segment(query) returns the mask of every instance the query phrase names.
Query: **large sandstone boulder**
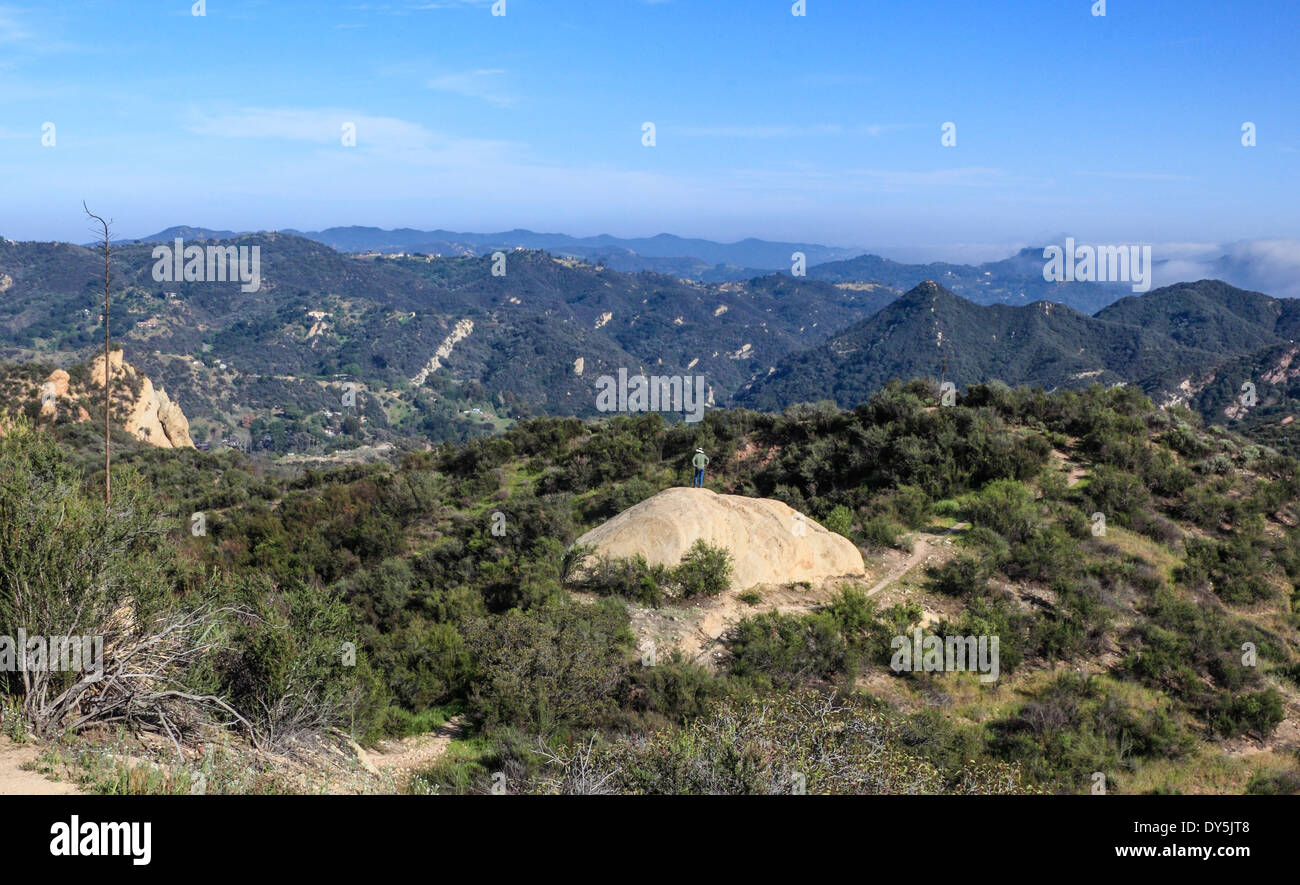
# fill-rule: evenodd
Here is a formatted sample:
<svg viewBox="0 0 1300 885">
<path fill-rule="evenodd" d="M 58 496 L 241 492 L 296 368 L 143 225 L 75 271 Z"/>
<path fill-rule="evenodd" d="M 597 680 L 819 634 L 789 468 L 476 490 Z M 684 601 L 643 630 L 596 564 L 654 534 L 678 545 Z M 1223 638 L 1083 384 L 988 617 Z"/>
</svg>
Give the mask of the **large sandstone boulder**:
<svg viewBox="0 0 1300 885">
<path fill-rule="evenodd" d="M 143 377 L 141 381 L 140 394 L 132 404 L 130 414 L 125 423 L 125 430 L 138 438 L 162 448 L 173 448 L 158 416 L 159 402 L 157 394 L 149 378 Z"/>
<path fill-rule="evenodd" d="M 621 559 L 641 554 L 652 564 L 675 566 L 698 538 L 731 552 L 734 564 L 732 589 L 742 590 L 761 584 L 785 584 L 799 581 L 820 582 L 830 578 L 865 575 L 864 559 L 852 541 L 829 531 L 777 500 L 718 494 L 703 488 L 679 487 L 667 489 L 634 506 L 580 537 L 576 544 L 595 546 L 596 553 Z"/>
</svg>

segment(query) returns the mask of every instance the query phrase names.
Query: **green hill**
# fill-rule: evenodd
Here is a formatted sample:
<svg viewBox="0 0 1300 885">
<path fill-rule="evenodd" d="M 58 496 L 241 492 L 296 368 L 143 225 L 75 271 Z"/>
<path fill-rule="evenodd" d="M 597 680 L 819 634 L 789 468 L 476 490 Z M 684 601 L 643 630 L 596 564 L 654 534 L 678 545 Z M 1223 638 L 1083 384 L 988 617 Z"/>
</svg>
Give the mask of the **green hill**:
<svg viewBox="0 0 1300 885">
<path fill-rule="evenodd" d="M 854 410 L 799 406 L 777 416 L 737 410 L 711 412 L 700 425 L 667 424 L 656 414 L 591 422 L 553 417 L 522 422 L 500 437 L 405 454 L 399 461 L 312 471 L 268 467 L 235 454 L 126 448 L 118 464 L 133 526 L 157 518 L 166 534 L 129 535 L 104 562 L 112 574 L 150 575 L 150 611 L 201 603 L 231 606 L 222 648 L 177 664 L 172 676 L 241 715 L 214 716 L 230 734 L 248 729 L 275 747 L 342 725 L 363 739 L 417 733 L 458 715 L 462 730 L 446 754 L 417 772 L 412 791 L 487 792 L 503 770 L 511 793 L 572 791 L 576 763 L 615 792 L 775 792 L 798 770 L 809 792 L 1089 792 L 1101 771 L 1109 792 L 1293 792 L 1300 788 L 1293 735 L 1300 710 L 1300 482 L 1297 462 L 1227 432 L 1205 432 L 1185 408 L 1157 409 L 1132 387 L 1045 393 L 975 385 L 950 406 L 936 408 L 934 382 L 893 383 Z M 685 484 L 694 447 L 710 452 L 710 489 L 778 499 L 851 540 L 863 551 L 869 574 L 859 585 L 764 587 L 736 594 L 714 577 L 725 559 L 708 550 L 670 570 L 627 560 L 578 571 L 566 548 L 586 530 L 669 486 Z M 0 439 L 0 506 L 21 514 L 0 537 L 7 563 L 76 566 L 65 545 L 33 544 L 46 520 L 65 520 L 64 533 L 94 517 L 95 444 L 76 427 L 57 427 L 59 450 L 20 429 Z M 997 677 L 899 665 L 898 639 L 921 636 L 999 638 Z M 227 751 L 219 784 L 243 784 L 240 757 Z M 338 647 L 356 645 L 356 665 L 340 663 Z"/>
</svg>

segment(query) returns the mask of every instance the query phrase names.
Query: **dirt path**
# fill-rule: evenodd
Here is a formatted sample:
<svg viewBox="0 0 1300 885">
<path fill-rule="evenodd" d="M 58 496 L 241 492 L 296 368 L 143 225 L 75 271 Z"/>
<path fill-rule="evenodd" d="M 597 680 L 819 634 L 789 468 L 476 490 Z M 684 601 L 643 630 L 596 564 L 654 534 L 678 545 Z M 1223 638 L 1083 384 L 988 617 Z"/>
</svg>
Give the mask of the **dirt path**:
<svg viewBox="0 0 1300 885">
<path fill-rule="evenodd" d="M 694 611 L 671 613 L 646 609 L 634 614 L 633 623 L 639 641 L 652 636 L 660 649 L 676 646 L 691 660 L 708 665 L 716 665 L 722 656 L 722 636 L 744 616 L 771 611 L 786 614 L 805 614 L 827 603 L 843 582 L 829 580 L 819 587 L 803 588 L 796 585 L 759 587 L 763 601 L 753 607 L 739 599 L 737 594 L 729 592 Z M 912 552 L 889 551 L 877 562 L 887 570 L 866 592 L 869 597 L 894 585 L 915 568 L 933 563 L 937 557 L 946 557 L 952 537 L 970 527 L 967 523 L 960 523 L 942 532 L 914 534 Z"/>
<path fill-rule="evenodd" d="M 914 536 L 912 551 L 890 567 L 886 575 L 867 591 L 867 596 L 872 596 L 884 590 L 901 579 L 910 571 L 920 565 L 927 563 L 940 546 L 945 546 L 951 543 L 951 537 L 964 531 L 969 528 L 969 523 L 958 523 L 945 531 L 937 534 Z"/>
<path fill-rule="evenodd" d="M 1080 464 L 1074 461 L 1064 452 L 1058 449 L 1053 449 L 1052 453 L 1060 470 L 1066 472 L 1067 487 L 1075 487 L 1086 475 L 1086 471 Z"/>
<path fill-rule="evenodd" d="M 38 772 L 29 770 L 22 766 L 33 763 L 40 754 L 40 749 L 33 745 L 16 745 L 6 737 L 0 736 L 0 796 L 9 795 L 72 795 L 80 793 L 73 784 L 50 780 Z"/>
<path fill-rule="evenodd" d="M 454 717 L 441 727 L 431 733 L 390 741 L 382 741 L 367 756 L 369 763 L 381 773 L 390 774 L 400 788 L 415 773 L 428 767 L 445 753 L 452 740 L 461 736 L 463 729 L 460 717 Z"/>
<path fill-rule="evenodd" d="M 924 562 L 934 549 L 929 539 L 919 537 L 913 540 L 912 551 L 908 554 L 897 557 L 897 561 L 891 564 L 885 575 L 866 591 L 868 596 L 872 596 L 886 589 L 898 581 L 914 568 Z"/>
</svg>

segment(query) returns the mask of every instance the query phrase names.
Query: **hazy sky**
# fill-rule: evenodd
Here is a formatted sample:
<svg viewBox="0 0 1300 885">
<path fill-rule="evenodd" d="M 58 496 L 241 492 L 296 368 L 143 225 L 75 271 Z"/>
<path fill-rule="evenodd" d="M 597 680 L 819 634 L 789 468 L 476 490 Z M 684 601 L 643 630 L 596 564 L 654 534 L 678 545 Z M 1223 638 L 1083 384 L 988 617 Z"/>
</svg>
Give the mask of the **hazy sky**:
<svg viewBox="0 0 1300 885">
<path fill-rule="evenodd" d="M 190 2 L 0 2 L 0 234 L 13 239 L 89 239 L 80 201 L 113 218 L 119 236 L 141 236 L 176 223 L 235 229 L 318 228 L 339 225 L 650 235 L 664 231 L 727 241 L 752 236 L 970 257 L 1071 236 L 1097 242 L 1203 242 L 1300 237 L 1297 191 L 1300 138 L 1299 4 L 1291 0 L 1110 0 L 1105 18 L 1092 16 L 1092 0 L 807 0 L 805 17 L 791 15 L 792 0 L 506 0 L 506 16 L 492 16 L 492 0 L 369 3 L 208 1 L 204 17 L 193 16 Z M 1258 146 L 1243 148 L 1241 126 L 1256 124 Z M 956 123 L 956 147 L 940 145 L 945 122 Z M 656 146 L 642 146 L 644 122 L 656 124 Z M 343 124 L 355 124 L 356 147 L 342 145 Z M 54 124 L 54 146 L 41 143 L 46 122 Z"/>
</svg>

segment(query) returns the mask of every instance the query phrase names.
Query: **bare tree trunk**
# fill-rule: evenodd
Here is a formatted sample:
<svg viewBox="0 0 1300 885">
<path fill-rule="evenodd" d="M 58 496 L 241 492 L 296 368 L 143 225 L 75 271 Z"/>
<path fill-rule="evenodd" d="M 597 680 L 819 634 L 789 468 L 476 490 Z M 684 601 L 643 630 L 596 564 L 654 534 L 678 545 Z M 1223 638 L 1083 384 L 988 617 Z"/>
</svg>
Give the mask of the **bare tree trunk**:
<svg viewBox="0 0 1300 885">
<path fill-rule="evenodd" d="M 111 502 L 111 489 L 110 468 L 111 464 L 110 441 L 111 378 L 109 351 L 110 343 L 109 313 L 110 307 L 109 287 L 110 279 L 110 239 L 109 222 L 90 212 L 83 200 L 83 208 L 88 216 L 98 222 L 102 229 L 104 246 L 104 318 L 105 340 L 104 350 L 105 390 L 105 428 L 105 503 L 107 507 Z"/>
</svg>

